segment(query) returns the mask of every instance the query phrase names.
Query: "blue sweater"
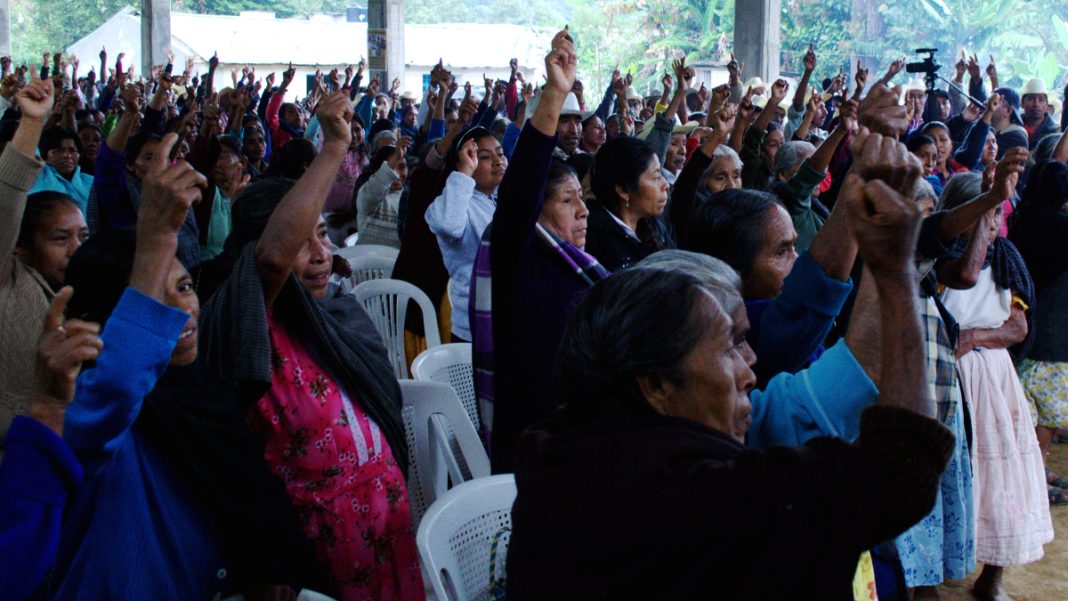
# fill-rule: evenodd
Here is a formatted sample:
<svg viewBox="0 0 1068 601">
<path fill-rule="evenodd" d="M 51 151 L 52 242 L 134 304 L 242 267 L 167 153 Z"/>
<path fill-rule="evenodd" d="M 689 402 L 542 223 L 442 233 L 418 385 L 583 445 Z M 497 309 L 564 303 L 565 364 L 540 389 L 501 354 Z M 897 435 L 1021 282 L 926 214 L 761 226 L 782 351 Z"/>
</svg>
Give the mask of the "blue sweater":
<svg viewBox="0 0 1068 601">
<path fill-rule="evenodd" d="M 142 403 L 166 369 L 177 340 L 189 317 L 133 290 L 127 289 L 102 332 L 104 348 L 94 367 L 79 376 L 75 398 L 65 416 L 64 438 L 86 470 L 86 483 L 72 499 L 61 537 L 54 588 L 56 599 L 211 599 L 225 586 L 226 570 L 221 569 L 220 544 L 203 512 L 197 510 L 191 494 L 168 466 L 168 457 L 162 457 L 134 425 Z"/>
<path fill-rule="evenodd" d="M 5 454 L 0 470 L 0 577 L 0 587 L 5 599 L 23 600 L 37 587 L 52 564 L 57 550 L 64 509 L 68 496 L 83 480 L 83 471 L 70 449 L 51 429 L 30 418 L 16 415 L 7 434 Z"/>
<path fill-rule="evenodd" d="M 758 357 L 754 370 L 760 383 L 768 382 L 776 374 L 784 372 L 793 373 L 817 357 L 822 350 L 822 345 L 852 289 L 852 281 L 842 282 L 829 277 L 806 251 L 797 259 L 792 270 L 785 280 L 781 294 L 769 301 L 748 301 L 746 306 L 751 328 L 749 340 Z"/>
<path fill-rule="evenodd" d="M 844 340 L 840 340 L 804 370 L 794 374 L 782 373 L 773 378 L 764 390 L 755 390 L 749 395 L 752 406 L 752 420 L 747 439 L 748 446 L 755 448 L 767 448 L 775 445 L 800 446 L 817 436 L 831 436 L 852 442 L 859 436 L 860 416 L 864 409 L 875 402 L 878 396 L 878 390 L 857 361 Z"/>
</svg>

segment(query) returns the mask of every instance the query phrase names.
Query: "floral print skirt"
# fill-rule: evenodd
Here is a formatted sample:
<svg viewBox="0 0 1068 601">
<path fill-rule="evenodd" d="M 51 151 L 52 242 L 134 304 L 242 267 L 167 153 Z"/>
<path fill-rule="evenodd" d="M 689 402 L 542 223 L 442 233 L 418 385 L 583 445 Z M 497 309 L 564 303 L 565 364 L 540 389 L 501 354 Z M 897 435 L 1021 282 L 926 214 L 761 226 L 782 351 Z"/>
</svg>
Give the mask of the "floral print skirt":
<svg viewBox="0 0 1068 601">
<path fill-rule="evenodd" d="M 1068 428 L 1068 363 L 1039 361 L 1027 359 L 1021 362 L 1019 366 L 1020 379 L 1031 408 L 1032 417 L 1036 425 L 1054 428 Z"/>
</svg>

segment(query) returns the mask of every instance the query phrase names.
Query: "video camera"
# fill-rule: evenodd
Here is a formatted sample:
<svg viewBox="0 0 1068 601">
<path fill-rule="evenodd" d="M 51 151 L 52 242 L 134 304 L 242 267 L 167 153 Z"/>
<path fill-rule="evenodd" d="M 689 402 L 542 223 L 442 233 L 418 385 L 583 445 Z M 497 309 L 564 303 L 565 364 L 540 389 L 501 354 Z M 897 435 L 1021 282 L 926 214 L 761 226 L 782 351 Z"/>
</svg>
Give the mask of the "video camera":
<svg viewBox="0 0 1068 601">
<path fill-rule="evenodd" d="M 928 54 L 923 60 L 906 64 L 906 71 L 909 73 L 923 73 L 927 89 L 932 91 L 936 86 L 936 82 L 938 78 L 937 72 L 941 68 L 940 64 L 936 62 L 934 57 L 938 50 L 937 48 L 923 48 L 915 50 L 915 54 Z"/>
</svg>

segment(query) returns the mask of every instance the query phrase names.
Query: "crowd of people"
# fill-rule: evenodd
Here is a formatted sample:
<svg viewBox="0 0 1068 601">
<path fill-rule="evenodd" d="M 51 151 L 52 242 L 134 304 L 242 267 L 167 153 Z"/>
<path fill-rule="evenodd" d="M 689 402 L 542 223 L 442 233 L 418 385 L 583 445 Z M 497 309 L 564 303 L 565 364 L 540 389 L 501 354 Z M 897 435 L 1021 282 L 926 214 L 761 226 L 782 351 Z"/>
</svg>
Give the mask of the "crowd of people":
<svg viewBox="0 0 1068 601">
<path fill-rule="evenodd" d="M 347 601 L 426 598 L 406 480 L 414 455 L 405 437 L 400 389 L 380 334 L 345 284 L 352 270 L 333 250 L 350 240 L 399 250 L 392 275 L 424 291 L 454 342 L 471 343 L 482 438 L 495 473 L 514 473 L 518 489 L 506 562 L 508 599 L 646 598 L 853 599 L 938 599 L 938 585 L 980 571 L 972 590 L 979 600 L 1006 601 L 1004 570 L 1038 561 L 1054 535 L 1050 507 L 1068 503 L 1068 480 L 1044 467 L 1047 453 L 1068 415 L 1068 224 L 1068 114 L 1058 117 L 1045 82 L 1032 78 L 1020 91 L 1000 85 L 996 67 L 962 55 L 948 89 L 892 85 L 905 63 L 897 60 L 871 86 L 867 69 L 818 80 L 819 59 L 810 47 L 797 84 L 748 78 L 732 59 L 728 83 L 709 90 L 680 56 L 662 78 L 663 94 L 644 99 L 617 69 L 595 107 L 581 81 L 574 41 L 566 27 L 549 41 L 544 83 L 526 82 L 513 58 L 510 79 L 463 85 L 439 62 L 422 91 L 365 78 L 365 64 L 318 74 L 306 99 L 285 101 L 296 72 L 232 71 L 232 85 L 217 90 L 217 56 L 203 75 L 169 62 L 140 77 L 101 50 L 99 67 L 81 75 L 78 58 L 47 54 L 39 68 L 0 59 L 0 251 L 6 253 L 0 289 L 0 435 L 0 590 L 11 599 L 292 599 L 305 588 Z M 406 340 L 417 349 L 425 330 L 412 321 Z"/>
</svg>

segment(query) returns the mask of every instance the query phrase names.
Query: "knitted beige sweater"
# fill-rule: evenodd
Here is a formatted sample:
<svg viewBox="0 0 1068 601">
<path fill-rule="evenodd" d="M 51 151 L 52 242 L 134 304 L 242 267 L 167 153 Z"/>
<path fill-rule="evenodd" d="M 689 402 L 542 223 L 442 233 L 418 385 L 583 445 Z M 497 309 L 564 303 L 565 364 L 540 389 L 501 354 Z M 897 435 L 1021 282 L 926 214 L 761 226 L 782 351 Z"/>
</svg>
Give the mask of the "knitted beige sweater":
<svg viewBox="0 0 1068 601">
<path fill-rule="evenodd" d="M 21 153 L 9 144 L 0 157 L 0 255 L 2 270 L 0 274 L 0 438 L 4 437 L 14 416 L 24 413 L 33 391 L 36 348 L 49 304 L 54 293 L 40 274 L 15 257 L 14 252 L 20 226 L 26 203 L 27 191 L 31 188 L 42 168 L 41 161 Z"/>
</svg>

